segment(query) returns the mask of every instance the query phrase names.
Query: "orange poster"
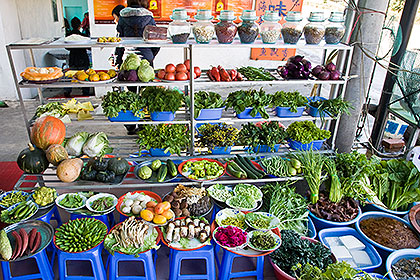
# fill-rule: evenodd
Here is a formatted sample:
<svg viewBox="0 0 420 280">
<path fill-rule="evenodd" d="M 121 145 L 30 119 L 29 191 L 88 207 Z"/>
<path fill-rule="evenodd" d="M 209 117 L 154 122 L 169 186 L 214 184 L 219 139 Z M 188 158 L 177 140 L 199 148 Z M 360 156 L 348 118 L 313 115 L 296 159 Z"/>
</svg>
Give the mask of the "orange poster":
<svg viewBox="0 0 420 280">
<path fill-rule="evenodd" d="M 95 23 L 98 24 L 109 24 L 109 23 L 113 24 L 114 19 L 111 13 L 114 7 L 121 4 L 122 5 L 126 6 L 126 0 L 95 0 L 93 1 L 94 7 L 94 15 Z"/>
<path fill-rule="evenodd" d="M 282 19 L 279 23 L 284 23 L 285 22 L 284 18 L 288 11 L 302 11 L 302 6 L 303 0 L 256 0 L 256 7 L 257 16 L 262 16 L 263 16 L 266 10 L 278 11 L 279 15 Z M 251 51 L 251 59 L 256 60 L 278 60 L 282 61 L 287 60 L 288 57 L 295 55 L 296 49 L 288 49 L 266 48 L 252 48 Z M 261 23 L 262 21 L 261 17 L 258 22 Z"/>
</svg>

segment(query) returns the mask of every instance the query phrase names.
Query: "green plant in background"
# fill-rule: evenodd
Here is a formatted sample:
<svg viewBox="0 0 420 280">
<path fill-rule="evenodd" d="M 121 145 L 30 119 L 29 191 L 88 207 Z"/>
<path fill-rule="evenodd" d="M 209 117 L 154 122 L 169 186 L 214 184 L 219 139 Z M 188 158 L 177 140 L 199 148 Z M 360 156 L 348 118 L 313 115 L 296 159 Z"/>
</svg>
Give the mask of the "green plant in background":
<svg viewBox="0 0 420 280">
<path fill-rule="evenodd" d="M 274 145 L 284 143 L 288 136 L 284 128 L 277 122 L 272 121 L 270 122 L 264 122 L 260 124 L 249 123 L 243 124 L 239 134 L 239 139 L 238 141 L 240 145 L 247 146 L 253 148 L 259 147 L 261 145 L 266 145 L 274 149 Z"/>
<path fill-rule="evenodd" d="M 196 119 L 199 115 L 201 110 L 204 109 L 212 109 L 225 107 L 224 106 L 225 103 L 220 95 L 220 94 L 214 92 L 208 91 L 199 91 L 194 94 L 194 116 Z M 191 105 L 191 101 L 190 96 L 186 97 L 186 103 L 188 107 Z"/>
<path fill-rule="evenodd" d="M 128 110 L 132 111 L 136 117 L 143 117 L 145 112 L 141 111 L 145 106 L 144 100 L 136 93 L 129 91 L 112 91 L 107 93 L 102 99 L 102 107 L 105 115 L 112 118 L 117 116 L 120 111 L 126 112 Z"/>
<path fill-rule="evenodd" d="M 297 108 L 300 107 L 305 106 L 308 102 L 307 98 L 306 97 L 301 95 L 298 91 L 288 92 L 281 91 L 277 91 L 273 96 L 272 101 L 272 105 L 275 107 L 290 107 L 290 111 L 295 113 L 297 112 Z"/>
<path fill-rule="evenodd" d="M 150 113 L 155 112 L 162 112 L 167 111 L 176 112 L 181 106 L 185 100 L 184 95 L 179 91 L 174 89 L 170 89 L 162 87 L 147 87 L 142 90 L 141 95 Z"/>
<path fill-rule="evenodd" d="M 248 106 L 253 108 L 250 114 L 253 118 L 257 115 L 258 111 L 264 119 L 270 118 L 266 111 L 265 107 L 271 105 L 272 96 L 268 94 L 267 95 L 262 88 L 259 90 L 252 89 L 248 90 L 242 90 L 231 92 L 228 96 L 226 100 L 226 110 L 232 108 L 239 114 L 244 111 Z"/>
<path fill-rule="evenodd" d="M 206 147 L 210 150 L 216 147 L 226 147 L 234 145 L 238 138 L 239 130 L 231 125 L 224 123 L 219 123 L 217 124 L 207 124 L 200 126 L 199 131 L 201 135 L 199 137 L 199 143 L 201 147 Z"/>
<path fill-rule="evenodd" d="M 152 148 L 165 149 L 165 153 L 169 152 L 172 154 L 176 154 L 180 155 L 182 150 L 188 147 L 190 140 L 188 129 L 187 125 L 177 124 L 161 124 L 157 125 L 145 125 L 142 130 L 138 132 L 139 139 L 135 142 L 140 145 L 140 149 L 150 149 Z"/>
<path fill-rule="evenodd" d="M 334 98 L 336 99 L 332 99 L 313 101 L 308 104 L 312 106 L 313 107 L 318 108 L 319 114 L 322 120 L 327 116 L 331 116 L 331 117 L 335 118 L 343 114 L 351 115 L 350 110 L 354 109 L 354 107 L 347 101 L 342 100 L 344 99 L 338 98 Z"/>
<path fill-rule="evenodd" d="M 313 142 L 311 141 L 328 139 L 331 135 L 331 132 L 327 130 L 323 130 L 319 128 L 311 121 L 297 121 L 289 125 L 286 131 L 291 139 L 297 141 L 301 142 L 303 144 L 307 144 Z"/>
</svg>

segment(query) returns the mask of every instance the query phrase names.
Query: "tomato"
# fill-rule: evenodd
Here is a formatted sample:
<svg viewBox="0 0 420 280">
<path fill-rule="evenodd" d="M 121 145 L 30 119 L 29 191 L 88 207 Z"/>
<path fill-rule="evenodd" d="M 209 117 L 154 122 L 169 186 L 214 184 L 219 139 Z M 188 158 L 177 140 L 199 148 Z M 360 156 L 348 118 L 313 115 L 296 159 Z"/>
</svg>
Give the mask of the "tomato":
<svg viewBox="0 0 420 280">
<path fill-rule="evenodd" d="M 160 79 L 164 79 L 164 78 L 166 74 L 165 70 L 164 69 L 160 69 L 157 74 L 157 77 Z"/>
<path fill-rule="evenodd" d="M 170 73 L 166 73 L 165 77 L 163 78 L 166 80 L 175 80 L 175 74 L 171 72 Z"/>
<path fill-rule="evenodd" d="M 176 72 L 181 72 L 185 73 L 187 72 L 187 68 L 185 64 L 181 63 L 179 64 L 177 64 L 176 68 Z"/>
<path fill-rule="evenodd" d="M 165 68 L 165 71 L 168 73 L 174 73 L 176 70 L 175 66 L 173 65 L 175 64 L 167 64 Z"/>
<path fill-rule="evenodd" d="M 194 72 L 198 78 L 199 77 L 201 76 L 201 69 L 198 67 L 194 67 Z"/>
<path fill-rule="evenodd" d="M 177 81 L 178 80 L 187 80 L 188 78 L 187 74 L 183 72 L 177 72 L 175 77 Z"/>
<path fill-rule="evenodd" d="M 187 78 L 189 81 L 190 77 L 190 72 L 187 72 Z M 198 78 L 197 77 L 197 76 L 194 72 L 194 79 Z"/>
<path fill-rule="evenodd" d="M 184 61 L 184 63 L 188 71 L 190 70 L 190 60 L 188 59 Z"/>
</svg>

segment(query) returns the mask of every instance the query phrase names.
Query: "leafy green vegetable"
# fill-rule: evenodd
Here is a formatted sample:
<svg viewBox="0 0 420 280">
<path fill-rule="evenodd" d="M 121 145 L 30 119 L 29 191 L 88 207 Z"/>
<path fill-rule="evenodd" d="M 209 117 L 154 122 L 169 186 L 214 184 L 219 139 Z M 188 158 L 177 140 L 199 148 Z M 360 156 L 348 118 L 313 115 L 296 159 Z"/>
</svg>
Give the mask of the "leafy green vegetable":
<svg viewBox="0 0 420 280">
<path fill-rule="evenodd" d="M 134 247 L 135 246 L 123 247 L 119 245 L 118 245 L 114 235 L 112 234 L 108 234 L 105 239 L 104 242 L 104 246 L 113 256 L 115 252 L 116 251 L 130 255 L 135 255 L 135 257 L 138 257 L 138 254 L 147 250 L 152 249 L 157 249 L 161 246 L 157 245 L 156 244 L 156 240 L 158 236 L 158 233 L 156 229 L 153 229 L 153 232 L 145 237 L 143 245 L 138 248 Z"/>
<path fill-rule="evenodd" d="M 238 114 L 244 111 L 248 106 L 253 108 L 250 114 L 254 118 L 257 114 L 259 112 L 263 118 L 267 119 L 270 117 L 266 111 L 265 107 L 270 105 L 272 99 L 271 95 L 265 93 L 265 92 L 262 88 L 258 91 L 254 89 L 246 90 L 240 90 L 229 93 L 229 94 L 226 100 L 226 109 L 233 108 L 236 112 Z"/>
<path fill-rule="evenodd" d="M 278 182 L 270 184 L 264 185 L 262 189 L 264 196 L 264 202 L 269 205 L 262 205 L 267 207 L 267 212 L 274 215 L 279 218 L 281 224 L 277 227 L 281 230 L 293 230 L 302 235 L 306 235 L 308 229 L 307 225 L 308 221 L 308 217 L 307 202 L 305 198 L 295 192 L 295 188 L 289 187 L 284 184 Z"/>
<path fill-rule="evenodd" d="M 255 148 L 261 145 L 266 145 L 274 149 L 274 145 L 284 143 L 286 138 L 288 137 L 286 132 L 284 128 L 280 126 L 278 122 L 270 121 L 272 122 L 264 122 L 259 125 L 252 123 L 247 123 L 242 125 L 242 128 L 239 133 L 239 137 L 238 141 L 240 145 Z"/>
<path fill-rule="evenodd" d="M 70 137 L 66 142 L 65 147 L 67 151 L 70 156 L 80 156 L 82 153 L 83 146 L 89 137 L 89 133 L 87 132 L 79 132 Z"/>
<path fill-rule="evenodd" d="M 89 157 L 93 157 L 97 156 L 101 157 L 108 153 L 110 153 L 114 150 L 109 146 L 109 141 L 107 135 L 103 132 L 96 132 L 98 133 L 91 134 L 84 144 L 82 149 L 84 154 L 88 155 Z"/>
<path fill-rule="evenodd" d="M 10 242 L 10 241 L 7 236 L 7 234 L 4 229 L 0 231 L 0 254 L 3 259 L 7 261 L 12 257 L 12 248 Z"/>
<path fill-rule="evenodd" d="M 276 80 L 276 78 L 268 72 L 263 69 L 265 68 L 258 68 L 250 66 L 246 66 L 248 67 L 241 67 L 237 69 L 239 73 L 240 73 L 245 76 L 248 80 L 255 81 L 269 81 Z"/>
<path fill-rule="evenodd" d="M 196 119 L 199 115 L 202 109 L 211 109 L 220 108 L 224 107 L 224 103 L 225 103 L 220 95 L 220 94 L 214 92 L 208 91 L 199 91 L 194 94 L 194 116 Z M 188 95 L 187 99 L 186 97 L 186 102 L 187 106 L 190 106 L 191 102 L 191 100 Z"/>
<path fill-rule="evenodd" d="M 296 121 L 287 127 L 286 131 L 291 139 L 301 142 L 302 144 L 306 144 L 310 143 L 315 140 L 322 140 L 330 138 L 331 132 L 327 130 L 323 130 L 319 128 L 311 121 Z"/>
<path fill-rule="evenodd" d="M 270 255 L 271 260 L 285 272 L 290 275 L 293 275 L 292 268 L 299 263 L 303 265 L 308 263 L 321 269 L 322 270 L 326 269 L 327 266 L 332 263 L 331 253 L 329 249 L 327 248 L 320 242 L 313 243 L 305 239 L 301 239 L 301 236 L 297 233 L 291 230 L 282 230 L 281 233 L 282 243 L 280 247 L 272 253 Z"/>
<path fill-rule="evenodd" d="M 158 112 L 169 111 L 174 112 L 178 110 L 181 106 L 184 100 L 184 95 L 177 90 L 168 89 L 161 87 L 147 87 L 142 90 L 141 95 L 144 100 L 145 104 L 148 108 L 150 112 Z"/>
<path fill-rule="evenodd" d="M 239 130 L 231 125 L 224 123 L 218 123 L 216 124 L 205 124 L 200 126 L 199 130 L 200 134 L 199 139 L 199 143 L 201 147 L 206 147 L 210 149 L 217 147 L 226 147 L 234 145 L 238 138 Z"/>
<path fill-rule="evenodd" d="M 189 131 L 186 125 L 178 124 L 166 125 L 168 124 L 160 124 L 158 125 L 145 125 L 143 129 L 138 132 L 139 139 L 137 139 L 137 144 L 139 144 L 140 148 L 149 149 L 154 148 L 165 149 L 165 152 L 169 152 L 172 154 L 176 154 L 180 155 L 182 149 L 187 148 L 190 142 Z"/>
<path fill-rule="evenodd" d="M 347 101 L 342 100 L 344 99 L 338 98 L 334 98 L 336 99 L 330 99 L 314 101 L 308 104 L 318 109 L 321 119 L 328 115 L 335 118 L 345 113 L 345 114 L 350 115 L 350 110 L 355 108 Z"/>
<path fill-rule="evenodd" d="M 362 280 L 370 280 L 377 279 L 365 273 L 360 274 L 361 272 L 353 268 L 346 262 L 337 262 L 330 265 L 323 271 L 319 268 L 308 263 L 304 265 L 300 264 L 295 265 L 292 269 L 294 273 L 297 280 L 351 280 L 355 279 Z"/>
<path fill-rule="evenodd" d="M 301 107 L 307 105 L 308 101 L 306 97 L 301 95 L 298 91 L 288 92 L 281 91 L 277 91 L 273 96 L 272 105 L 276 107 L 290 107 L 290 111 L 293 112 L 297 113 L 297 107 Z"/>
<path fill-rule="evenodd" d="M 154 69 L 153 68 L 150 64 L 148 60 L 144 59 L 142 59 L 138 68 L 137 73 L 138 77 L 141 82 L 147 82 L 152 81 L 155 77 Z"/>
<path fill-rule="evenodd" d="M 68 110 L 64 108 L 60 102 L 52 102 L 50 103 L 44 104 L 37 107 L 35 114 L 36 117 L 39 117 L 45 113 L 50 113 L 55 116 L 61 117 L 65 116 L 68 112 Z"/>
<path fill-rule="evenodd" d="M 341 184 L 338 176 L 337 173 L 335 161 L 333 159 L 327 158 L 324 163 L 326 171 L 327 171 L 330 177 L 329 198 L 330 202 L 336 203 L 340 201 L 343 198 L 344 194 L 341 188 Z"/>
<path fill-rule="evenodd" d="M 136 70 L 139 68 L 141 61 L 139 57 L 134 53 L 130 53 L 126 58 L 122 64 L 120 70 Z"/>
<path fill-rule="evenodd" d="M 105 115 L 112 118 L 117 116 L 120 111 L 126 112 L 128 110 L 132 111 L 136 117 L 144 117 L 144 112 L 140 110 L 146 107 L 144 103 L 139 94 L 129 91 L 113 91 L 107 93 L 102 99 L 102 107 Z"/>
</svg>

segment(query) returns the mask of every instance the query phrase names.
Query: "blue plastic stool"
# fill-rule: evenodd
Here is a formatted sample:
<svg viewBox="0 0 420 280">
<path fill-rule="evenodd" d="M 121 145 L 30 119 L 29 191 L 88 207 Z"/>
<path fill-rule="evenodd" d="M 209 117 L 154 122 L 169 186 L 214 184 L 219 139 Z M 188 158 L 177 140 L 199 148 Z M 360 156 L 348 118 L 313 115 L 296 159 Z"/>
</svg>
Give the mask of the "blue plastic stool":
<svg viewBox="0 0 420 280">
<path fill-rule="evenodd" d="M 79 214 L 73 213 L 71 213 L 70 218 L 70 220 L 72 220 L 84 218 L 93 218 L 101 221 L 107 226 L 108 230 L 112 227 L 115 223 L 113 212 L 111 212 L 111 213 L 103 215 L 92 216 Z"/>
<path fill-rule="evenodd" d="M 1 262 L 2 271 L 4 280 L 21 280 L 38 279 L 40 278 L 44 280 L 54 280 L 54 276 L 53 272 L 52 267 L 48 259 L 46 252 L 46 250 L 45 249 L 30 257 L 35 259 L 38 266 L 39 272 L 40 273 L 12 277 L 10 267 L 10 263 L 8 262 Z"/>
<path fill-rule="evenodd" d="M 256 270 L 245 271 L 237 272 L 231 272 L 234 260 L 234 259 L 240 257 L 245 257 L 240 255 L 236 254 L 224 249 L 223 254 L 222 262 L 220 263 L 216 254 L 216 260 L 219 270 L 219 280 L 227 280 L 232 278 L 247 277 L 257 277 L 257 280 L 264 280 L 263 274 L 264 270 L 264 256 L 256 257 L 257 261 Z"/>
<path fill-rule="evenodd" d="M 44 215 L 38 218 L 37 220 L 43 221 L 49 224 L 51 220 L 56 220 L 59 228 L 62 224 L 61 218 L 57 207 L 55 204 L 54 207 L 48 212 Z"/>
<path fill-rule="evenodd" d="M 212 280 L 216 279 L 215 267 L 214 258 L 214 249 L 212 245 L 208 245 L 200 249 L 191 251 L 182 251 L 170 249 L 170 280 L 183 279 L 205 279 Z M 188 260 L 186 259 L 194 260 L 198 259 L 202 259 L 206 260 L 206 268 L 207 274 L 199 274 L 195 275 L 187 274 L 181 274 L 181 264 L 182 260 Z"/>
<path fill-rule="evenodd" d="M 58 262 L 59 270 L 59 280 L 84 280 L 91 279 L 89 280 L 102 279 L 106 279 L 106 272 L 102 260 L 101 254 L 103 247 L 103 243 L 87 251 L 78 253 L 70 253 L 62 251 L 57 249 Z M 66 262 L 70 260 L 81 261 L 87 260 L 91 262 L 92 269 L 94 276 L 72 276 L 67 274 L 67 269 Z"/>
<path fill-rule="evenodd" d="M 141 254 L 137 258 L 133 255 L 128 255 L 115 252 L 114 255 L 109 254 L 107 261 L 107 268 L 109 268 L 109 280 L 115 280 L 119 279 L 128 280 L 156 280 L 155 257 L 155 250 L 150 250 Z M 118 263 L 121 261 L 136 261 L 143 262 L 144 268 L 145 276 L 119 276 L 118 271 Z"/>
</svg>

